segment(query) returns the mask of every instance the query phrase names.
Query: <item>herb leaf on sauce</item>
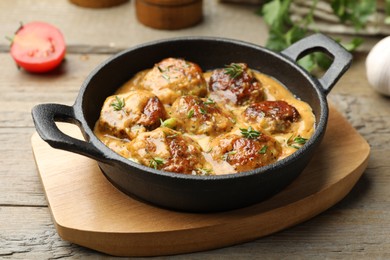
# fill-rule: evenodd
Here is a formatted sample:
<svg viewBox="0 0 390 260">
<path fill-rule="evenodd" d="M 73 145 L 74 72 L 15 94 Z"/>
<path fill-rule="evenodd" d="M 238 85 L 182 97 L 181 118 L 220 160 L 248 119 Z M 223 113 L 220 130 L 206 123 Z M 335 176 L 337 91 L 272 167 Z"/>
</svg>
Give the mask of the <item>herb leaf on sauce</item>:
<svg viewBox="0 0 390 260">
<path fill-rule="evenodd" d="M 157 157 L 153 158 L 152 158 L 149 163 L 149 167 L 156 169 L 158 169 L 158 167 L 164 164 L 165 164 L 165 160 L 161 158 Z"/>
<path fill-rule="evenodd" d="M 266 145 L 264 145 L 259 151 L 258 153 L 261 154 L 265 154 L 267 152 L 268 146 Z"/>
<path fill-rule="evenodd" d="M 166 127 L 173 129 L 176 125 L 177 121 L 176 118 L 169 118 L 163 121 L 160 117 L 160 122 L 161 126 Z"/>
<path fill-rule="evenodd" d="M 258 131 L 254 130 L 253 129 L 250 125 L 248 128 L 249 129 L 241 128 L 240 127 L 241 133 L 244 137 L 245 137 L 249 139 L 254 139 L 260 136 L 262 134 Z"/>
<path fill-rule="evenodd" d="M 119 111 L 123 109 L 125 105 L 125 99 L 123 98 L 121 99 L 117 96 L 115 96 L 115 98 L 116 100 L 109 105 L 113 107 L 115 111 Z"/>
<path fill-rule="evenodd" d="M 194 110 L 192 109 L 188 112 L 187 117 L 188 118 L 192 118 L 194 115 Z"/>
<path fill-rule="evenodd" d="M 202 176 L 206 175 L 210 175 L 214 172 L 213 171 L 212 169 L 202 168 L 197 168 L 196 170 L 196 174 L 197 173 L 200 175 L 204 175 Z"/>
<path fill-rule="evenodd" d="M 222 156 L 222 160 L 227 161 L 228 160 L 230 155 L 233 155 L 237 153 L 238 152 L 234 150 L 230 150 L 232 151 L 227 152 Z"/>
<path fill-rule="evenodd" d="M 243 72 L 243 68 L 240 64 L 236 63 L 232 63 L 232 64 L 226 66 L 225 70 L 224 68 L 224 73 L 228 75 L 233 79 L 234 79 L 240 76 Z"/>
<path fill-rule="evenodd" d="M 209 98 L 207 100 L 203 102 L 205 105 L 211 105 L 215 104 L 215 101 L 213 99 Z"/>
<path fill-rule="evenodd" d="M 305 138 L 304 138 L 299 135 L 294 138 L 295 139 L 291 138 L 294 136 L 290 136 L 290 137 L 287 141 L 287 145 L 296 149 L 300 149 L 307 141 L 309 139 Z"/>
</svg>

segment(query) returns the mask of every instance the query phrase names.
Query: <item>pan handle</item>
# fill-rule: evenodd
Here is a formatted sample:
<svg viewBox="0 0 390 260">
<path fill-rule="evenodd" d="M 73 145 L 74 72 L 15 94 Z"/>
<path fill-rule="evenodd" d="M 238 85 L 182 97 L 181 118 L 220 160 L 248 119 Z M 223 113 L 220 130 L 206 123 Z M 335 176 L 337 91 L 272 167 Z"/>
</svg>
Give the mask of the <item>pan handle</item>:
<svg viewBox="0 0 390 260">
<path fill-rule="evenodd" d="M 318 79 L 318 80 L 322 86 L 322 90 L 326 96 L 327 95 L 339 79 L 347 70 L 351 64 L 352 60 L 352 55 L 346 49 L 336 42 L 330 38 L 322 34 L 314 34 L 299 41 L 290 46 L 286 49 L 281 52 L 282 54 L 295 62 L 301 58 L 311 53 L 319 51 L 325 53 L 329 55 L 334 59 L 331 65 L 322 77 Z"/>
<path fill-rule="evenodd" d="M 80 140 L 67 135 L 60 130 L 54 122 L 65 122 L 74 124 L 80 127 L 80 123 L 76 118 L 73 107 L 59 104 L 40 104 L 32 108 L 32 117 L 37 131 L 41 138 L 54 148 L 65 150 L 80 154 L 102 162 L 108 162 L 109 159 L 97 148 L 90 142 Z"/>
</svg>

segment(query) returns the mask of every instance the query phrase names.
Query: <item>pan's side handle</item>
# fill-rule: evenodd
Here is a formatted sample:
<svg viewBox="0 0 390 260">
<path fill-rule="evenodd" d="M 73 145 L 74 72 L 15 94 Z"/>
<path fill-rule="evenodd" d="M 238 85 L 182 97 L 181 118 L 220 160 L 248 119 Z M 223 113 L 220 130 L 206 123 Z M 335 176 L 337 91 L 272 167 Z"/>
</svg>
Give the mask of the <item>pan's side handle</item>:
<svg viewBox="0 0 390 260">
<path fill-rule="evenodd" d="M 40 104 L 32 108 L 32 116 L 37 131 L 41 138 L 51 146 L 55 148 L 73 152 L 92 158 L 96 160 L 105 162 L 109 160 L 105 155 L 90 142 L 80 140 L 67 135 L 60 130 L 54 122 L 65 122 L 74 124 L 80 127 L 80 123 L 76 118 L 73 107 L 59 104 Z"/>
<path fill-rule="evenodd" d="M 322 77 L 318 79 L 318 80 L 322 86 L 324 94 L 328 94 L 331 90 L 340 77 L 344 74 L 351 64 L 352 60 L 352 55 L 344 48 L 339 44 L 330 38 L 322 34 L 314 34 L 299 41 L 290 46 L 286 49 L 281 52 L 282 54 L 295 62 L 301 58 L 311 53 L 316 52 L 322 52 L 328 54 L 333 60 L 331 65 Z"/>
</svg>

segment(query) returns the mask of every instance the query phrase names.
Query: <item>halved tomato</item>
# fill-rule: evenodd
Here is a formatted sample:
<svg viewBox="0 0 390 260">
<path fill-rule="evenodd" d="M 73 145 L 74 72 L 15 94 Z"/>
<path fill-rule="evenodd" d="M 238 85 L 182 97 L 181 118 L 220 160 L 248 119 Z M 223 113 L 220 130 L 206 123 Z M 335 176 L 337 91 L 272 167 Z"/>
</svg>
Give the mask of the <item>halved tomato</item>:
<svg viewBox="0 0 390 260">
<path fill-rule="evenodd" d="M 49 71 L 57 67 L 62 61 L 65 55 L 66 48 L 64 38 L 61 32 L 55 26 L 42 22 L 31 22 L 20 27 L 13 38 L 10 52 L 17 65 L 31 72 L 41 73 Z"/>
</svg>

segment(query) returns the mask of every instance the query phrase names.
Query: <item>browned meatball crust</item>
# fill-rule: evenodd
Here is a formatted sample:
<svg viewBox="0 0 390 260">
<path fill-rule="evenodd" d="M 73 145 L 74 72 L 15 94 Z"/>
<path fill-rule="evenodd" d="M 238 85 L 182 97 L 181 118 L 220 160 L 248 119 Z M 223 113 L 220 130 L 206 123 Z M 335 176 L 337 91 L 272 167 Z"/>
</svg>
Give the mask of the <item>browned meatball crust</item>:
<svg viewBox="0 0 390 260">
<path fill-rule="evenodd" d="M 214 160 L 219 161 L 223 160 L 230 164 L 236 172 L 247 171 L 267 165 L 276 161 L 281 153 L 281 145 L 272 137 L 258 132 L 259 136 L 250 138 L 231 133 L 220 136 L 213 140 L 212 145 L 213 148 L 211 154 Z"/>
<path fill-rule="evenodd" d="M 137 90 L 139 91 L 132 91 L 127 94 L 115 95 L 108 97 L 104 103 L 100 116 L 98 126 L 100 131 L 108 133 L 119 138 L 133 139 L 139 132 L 143 132 L 147 130 L 152 130 L 160 126 L 160 119 L 163 120 L 167 117 L 165 109 L 163 105 L 157 97 L 148 91 Z"/>
<path fill-rule="evenodd" d="M 193 96 L 182 96 L 176 100 L 172 106 L 171 115 L 174 119 L 175 117 L 178 121 L 177 129 L 181 131 L 196 134 L 215 135 L 225 131 L 229 131 L 233 128 L 235 120 L 231 114 L 224 110 L 211 99 L 201 98 Z"/>
<path fill-rule="evenodd" d="M 233 63 L 223 69 L 217 69 L 213 71 L 209 80 L 208 86 L 212 97 L 217 97 L 220 99 L 225 100 L 237 105 L 241 105 L 246 104 L 249 102 L 256 102 L 264 100 L 264 94 L 262 90 L 262 86 L 260 82 L 254 77 L 252 73 L 248 68 L 247 64 L 243 63 Z"/>
<path fill-rule="evenodd" d="M 196 64 L 183 59 L 171 58 L 167 58 L 156 64 L 150 71 L 145 74 L 144 78 L 140 81 L 140 85 L 144 88 L 153 92 L 165 104 L 171 104 L 179 97 L 183 95 L 194 95 L 204 97 L 207 93 L 207 84 L 200 67 Z"/>
<path fill-rule="evenodd" d="M 157 169 L 171 172 L 189 174 L 200 174 L 203 170 L 201 169 L 209 169 L 202 153 L 202 150 L 198 143 L 191 139 L 190 137 L 184 136 L 181 133 L 166 127 L 161 127 L 152 131 L 139 134 L 134 140 L 129 143 L 128 148 L 132 158 L 144 165 Z"/>
<path fill-rule="evenodd" d="M 263 129 L 271 133 L 282 133 L 287 132 L 292 122 L 297 122 L 300 118 L 299 113 L 295 107 L 290 105 L 284 101 L 262 101 L 264 102 L 254 103 L 247 107 L 244 113 L 244 117 L 247 122 L 254 123 L 258 128 Z"/>
</svg>

